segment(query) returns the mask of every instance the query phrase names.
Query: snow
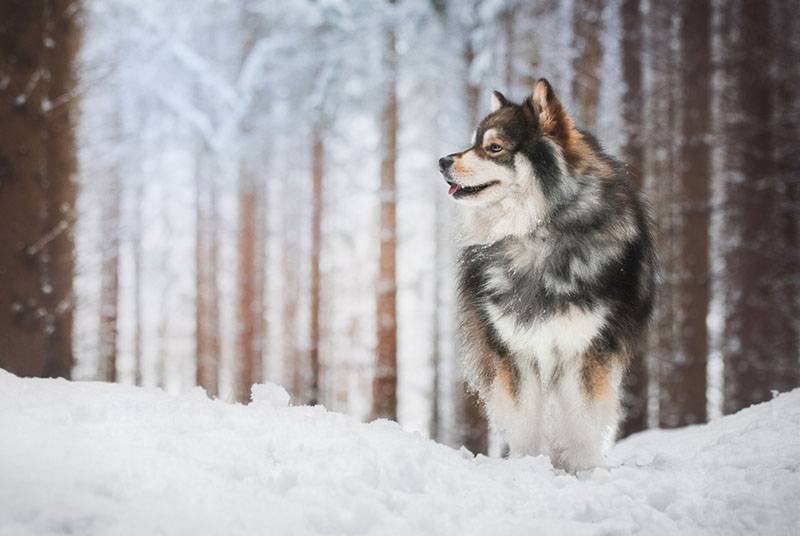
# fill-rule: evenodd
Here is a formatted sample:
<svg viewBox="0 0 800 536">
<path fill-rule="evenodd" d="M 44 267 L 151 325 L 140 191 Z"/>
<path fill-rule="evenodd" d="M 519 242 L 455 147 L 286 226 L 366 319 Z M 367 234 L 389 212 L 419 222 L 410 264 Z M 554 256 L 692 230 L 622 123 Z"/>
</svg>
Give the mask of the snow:
<svg viewBox="0 0 800 536">
<path fill-rule="evenodd" d="M 112 384 L 44 379 L 21 379 L 0 370 L 0 531 L 1 535 L 91 534 L 454 534 L 586 534 L 800 534 L 800 389 L 705 425 L 676 430 L 644 432 L 614 447 L 607 466 L 574 476 L 554 471 L 546 457 L 505 460 L 473 455 L 440 445 L 385 420 L 366 424 L 319 407 L 288 407 L 288 396 L 279 385 L 256 385 L 253 402 L 246 407 L 208 399 L 200 389 L 175 397 L 161 391 Z"/>
</svg>

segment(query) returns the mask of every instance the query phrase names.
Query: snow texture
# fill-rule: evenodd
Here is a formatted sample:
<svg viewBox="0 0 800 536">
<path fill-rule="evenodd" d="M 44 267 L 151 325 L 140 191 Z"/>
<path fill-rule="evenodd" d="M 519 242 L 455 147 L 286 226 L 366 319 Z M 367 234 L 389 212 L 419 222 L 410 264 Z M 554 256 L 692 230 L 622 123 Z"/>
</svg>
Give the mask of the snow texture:
<svg viewBox="0 0 800 536">
<path fill-rule="evenodd" d="M 255 386 L 253 402 L 245 407 L 208 399 L 200 388 L 179 398 L 156 390 L 110 384 L 19 378 L 0 370 L 0 535 L 86 534 L 193 534 L 451 534 L 574 535 L 607 534 L 800 534 L 800 389 L 703 426 L 642 433 L 614 447 L 607 467 L 572 476 L 553 470 L 547 458 L 495 459 L 452 449 L 407 432 L 388 420 L 365 424 L 319 407 L 289 407 L 286 392 L 274 385 Z"/>
</svg>

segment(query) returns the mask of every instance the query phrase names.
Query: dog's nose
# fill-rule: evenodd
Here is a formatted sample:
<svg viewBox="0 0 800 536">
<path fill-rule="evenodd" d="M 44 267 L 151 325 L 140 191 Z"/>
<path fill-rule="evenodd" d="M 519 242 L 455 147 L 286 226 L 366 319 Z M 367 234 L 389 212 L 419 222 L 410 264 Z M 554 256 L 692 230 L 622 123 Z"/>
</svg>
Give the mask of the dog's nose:
<svg viewBox="0 0 800 536">
<path fill-rule="evenodd" d="M 443 172 L 453 164 L 454 160 L 451 156 L 446 156 L 439 159 L 439 168 L 441 172 Z"/>
</svg>

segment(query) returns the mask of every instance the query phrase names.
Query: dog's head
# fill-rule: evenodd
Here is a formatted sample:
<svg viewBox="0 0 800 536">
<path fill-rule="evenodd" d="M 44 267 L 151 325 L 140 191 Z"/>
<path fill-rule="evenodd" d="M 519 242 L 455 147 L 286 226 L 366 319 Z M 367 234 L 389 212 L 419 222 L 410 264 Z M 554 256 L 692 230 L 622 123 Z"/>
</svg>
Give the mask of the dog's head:
<svg viewBox="0 0 800 536">
<path fill-rule="evenodd" d="M 536 155 L 548 150 L 547 160 L 551 163 L 557 163 L 554 153 L 556 146 L 564 146 L 573 128 L 571 120 L 557 98 L 548 81 L 541 78 L 536 84 L 532 93 L 521 105 L 509 101 L 500 93 L 495 91 L 492 96 L 492 112 L 482 120 L 476 131 L 472 146 L 463 151 L 442 157 L 439 161 L 440 172 L 449 185 L 449 193 L 456 201 L 471 205 L 486 205 L 508 197 L 529 191 L 536 179 L 535 165 Z"/>
</svg>

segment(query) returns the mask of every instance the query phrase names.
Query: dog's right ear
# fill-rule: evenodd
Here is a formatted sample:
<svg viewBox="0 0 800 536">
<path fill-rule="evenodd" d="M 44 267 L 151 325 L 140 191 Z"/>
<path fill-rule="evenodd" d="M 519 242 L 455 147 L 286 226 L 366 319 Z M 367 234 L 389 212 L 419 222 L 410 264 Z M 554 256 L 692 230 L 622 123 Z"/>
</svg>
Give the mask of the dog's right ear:
<svg viewBox="0 0 800 536">
<path fill-rule="evenodd" d="M 508 102 L 504 95 L 498 91 L 492 91 L 491 104 L 491 112 L 495 112 L 501 108 L 508 105 Z"/>
<path fill-rule="evenodd" d="M 550 83 L 545 79 L 539 79 L 535 85 L 531 96 L 525 101 L 525 106 L 536 118 L 542 132 L 562 141 L 566 141 L 572 126 L 572 120 L 557 97 Z"/>
</svg>

